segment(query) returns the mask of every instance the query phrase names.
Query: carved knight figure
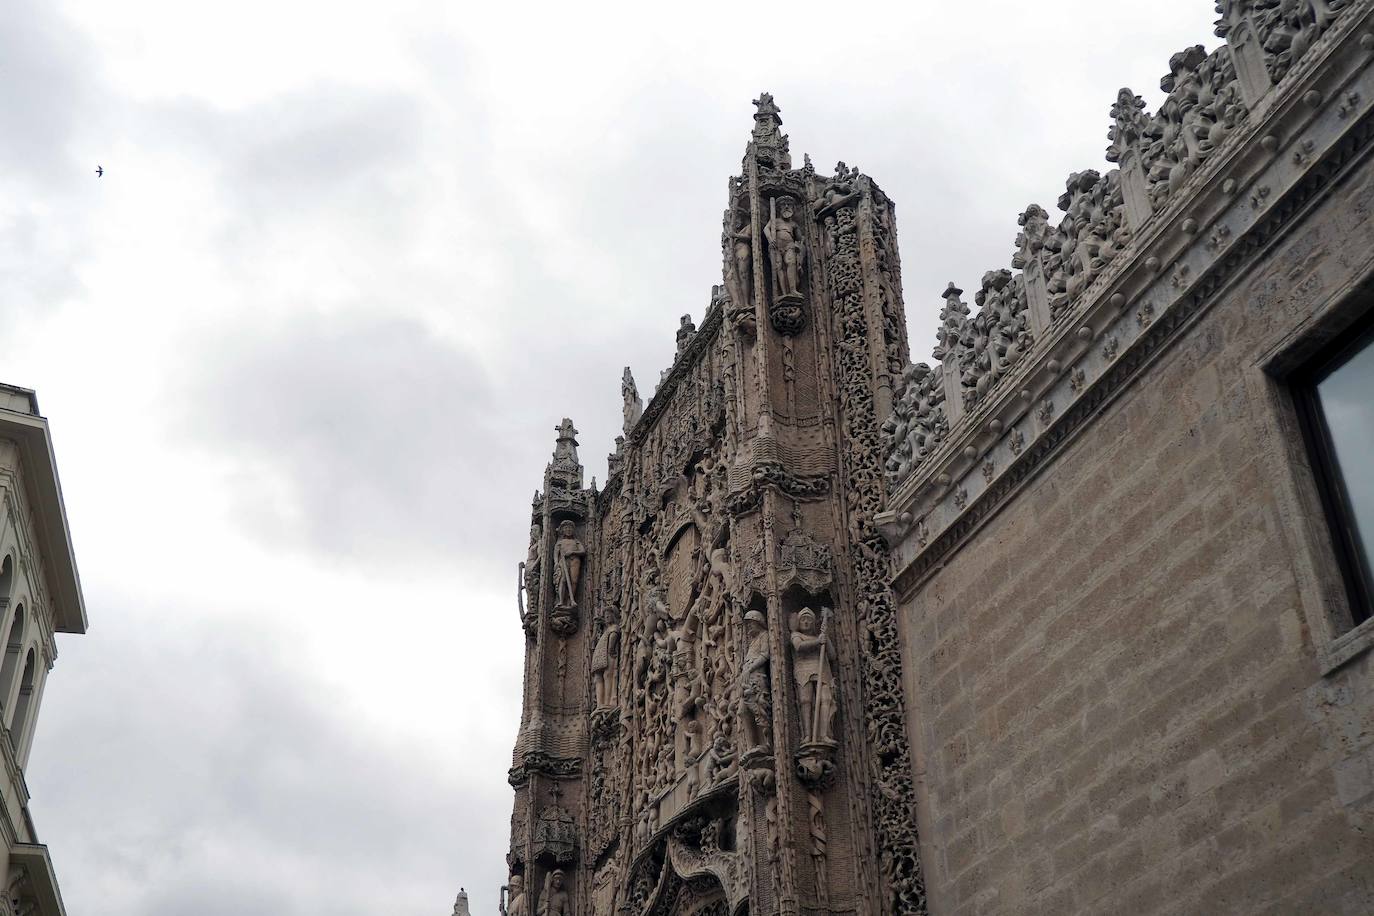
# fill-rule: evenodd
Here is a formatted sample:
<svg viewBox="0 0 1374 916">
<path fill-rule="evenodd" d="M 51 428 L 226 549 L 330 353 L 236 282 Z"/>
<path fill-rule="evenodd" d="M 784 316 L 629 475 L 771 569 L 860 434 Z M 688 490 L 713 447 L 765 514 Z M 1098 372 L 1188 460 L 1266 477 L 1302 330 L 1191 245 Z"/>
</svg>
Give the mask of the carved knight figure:
<svg viewBox="0 0 1374 916">
<path fill-rule="evenodd" d="M 779 295 L 785 297 L 800 296 L 799 281 L 803 250 L 801 227 L 795 220 L 795 201 L 787 194 L 770 201 L 773 213 L 762 231 L 769 243 L 775 279 Z"/>
<path fill-rule="evenodd" d="M 749 636 L 739 677 L 740 691 L 740 715 L 742 749 L 745 754 L 754 751 L 772 752 L 771 699 L 769 680 L 770 649 L 765 616 L 760 610 L 749 610 L 744 617 Z"/>
<path fill-rule="evenodd" d="M 531 916 L 525 896 L 523 886 L 523 878 L 521 874 L 514 874 L 510 876 L 508 884 L 509 896 L 504 910 L 505 916 Z"/>
<path fill-rule="evenodd" d="M 537 916 L 572 916 L 572 908 L 569 895 L 564 886 L 564 872 L 560 869 L 555 869 L 546 878 L 544 891 L 538 906 Z"/>
<path fill-rule="evenodd" d="M 554 556 L 557 578 L 557 595 L 556 608 L 571 608 L 576 605 L 578 585 L 580 581 L 583 562 L 586 552 L 585 546 L 575 536 L 575 523 L 570 520 L 564 520 L 558 526 L 559 538 L 555 544 Z"/>
<path fill-rule="evenodd" d="M 610 708 L 616 692 L 615 678 L 620 650 L 620 630 L 618 624 L 611 622 L 606 627 L 595 645 L 591 661 L 591 670 L 594 692 L 595 708 L 600 709 Z"/>
<path fill-rule="evenodd" d="M 623 416 L 623 432 L 627 436 L 641 417 L 643 410 L 643 405 L 634 379 L 630 367 L 624 367 L 622 380 Z"/>
<path fill-rule="evenodd" d="M 791 636 L 793 651 L 793 672 L 803 717 L 802 734 L 806 736 L 803 743 L 834 745 L 834 719 L 835 713 L 833 648 L 830 641 L 830 627 L 833 614 L 830 608 L 822 608 L 818 629 L 816 613 L 807 606 L 798 613 Z"/>
</svg>

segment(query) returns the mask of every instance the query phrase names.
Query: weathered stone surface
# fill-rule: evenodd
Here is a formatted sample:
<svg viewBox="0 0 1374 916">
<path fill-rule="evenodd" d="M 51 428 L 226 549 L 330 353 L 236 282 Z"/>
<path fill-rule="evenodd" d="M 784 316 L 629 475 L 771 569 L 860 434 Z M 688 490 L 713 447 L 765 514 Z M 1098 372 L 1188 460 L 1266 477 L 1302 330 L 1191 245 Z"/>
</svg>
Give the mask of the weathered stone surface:
<svg viewBox="0 0 1374 916">
<path fill-rule="evenodd" d="M 1030 290 L 1044 278 L 1052 318 L 1015 365 L 990 381 L 987 338 L 971 329 L 983 312 L 942 320 L 943 391 L 963 394 L 963 412 L 937 411 L 919 365 L 895 404 L 888 471 L 895 487 L 884 523 L 898 561 L 909 723 L 924 779 L 920 813 L 932 913 L 1362 913 L 1374 911 L 1374 684 L 1368 624 L 1352 631 L 1285 372 L 1371 306 L 1374 176 L 1372 3 L 1219 3 L 1227 47 L 1185 50 L 1171 60 L 1166 103 L 1152 116 L 1128 89 L 1118 94 L 1108 159 L 1120 163 L 1128 234 L 1108 260 L 1064 258 L 1110 237 L 1091 198 L 1106 179 L 1071 177 L 1059 235 L 1023 228 L 1017 260 Z"/>
<path fill-rule="evenodd" d="M 907 355 L 892 204 L 870 178 L 841 164 L 832 178 L 792 166 L 777 104 L 763 93 L 741 175 L 732 180 L 722 233 L 723 275 L 699 327 L 684 315 L 677 332 L 677 359 L 646 406 L 627 368 L 622 379 L 624 426 L 605 491 L 583 487 L 573 423 L 560 423 L 554 457 L 533 505 L 530 548 L 520 573 L 521 619 L 527 638 L 524 712 L 510 776 L 517 793 L 512 823 L 510 913 L 657 913 L 920 913 L 924 906 L 890 564 L 875 522 L 884 498 L 881 419 Z"/>
<path fill-rule="evenodd" d="M 531 545 L 519 578 L 527 646 L 525 707 L 512 765 L 511 912 L 603 914 L 1374 912 L 1374 623 L 1351 629 L 1284 373 L 1365 309 L 1374 275 L 1374 0 L 1219 2 L 1221 48 L 1190 47 L 1171 57 L 1158 111 L 1124 88 L 1111 108 L 1109 170 L 1077 170 L 1065 181 L 1057 220 L 1036 203 L 1023 208 L 1010 268 L 987 271 L 968 305 L 954 282 L 946 289 L 933 365 L 909 362 L 892 204 L 870 178 L 840 162 L 831 177 L 792 163 L 777 103 L 761 94 L 741 174 L 731 180 L 721 236 L 722 277 L 699 326 L 682 319 L 675 362 L 646 406 L 626 369 L 623 426 L 605 491 L 584 487 L 568 420 L 532 509 Z"/>
</svg>

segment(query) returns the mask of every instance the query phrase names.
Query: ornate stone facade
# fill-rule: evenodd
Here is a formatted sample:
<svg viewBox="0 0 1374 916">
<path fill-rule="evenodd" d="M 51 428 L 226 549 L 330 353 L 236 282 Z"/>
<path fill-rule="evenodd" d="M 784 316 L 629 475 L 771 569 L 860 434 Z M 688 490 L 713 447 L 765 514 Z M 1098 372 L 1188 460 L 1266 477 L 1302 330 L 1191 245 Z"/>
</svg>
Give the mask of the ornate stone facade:
<svg viewBox="0 0 1374 916">
<path fill-rule="evenodd" d="M 882 417 L 890 410 L 894 377 L 907 360 L 893 205 L 872 180 L 842 163 L 827 177 L 806 164 L 794 170 L 778 107 L 766 92 L 759 98 L 741 175 L 731 180 L 722 234 L 723 277 L 699 326 L 682 319 L 675 362 L 646 406 L 627 368 L 622 379 L 624 426 L 604 489 L 583 486 L 574 425 L 565 419 L 532 513 L 530 547 L 519 577 L 521 621 L 527 637 L 524 711 L 509 779 L 516 790 L 509 860 L 513 875 L 508 914 L 908 914 L 925 910 L 888 552 L 875 521 L 884 506 Z"/>
<path fill-rule="evenodd" d="M 1374 912 L 1374 626 L 1346 606 L 1287 380 L 1295 365 L 1374 310 L 1374 0 L 1221 0 L 1215 51 L 1192 46 L 1171 57 L 1156 112 L 1128 88 L 1109 107 L 1107 164 L 1069 174 L 1054 217 L 1037 203 L 1021 209 L 1009 267 L 987 271 L 970 298 L 952 282 L 944 292 L 932 363 L 910 363 L 892 203 L 870 178 L 840 162 L 831 176 L 793 165 L 778 106 L 762 94 L 741 175 L 731 179 L 721 238 L 723 277 L 699 326 L 682 320 L 675 363 L 646 405 L 627 369 L 622 381 L 624 424 L 604 490 L 583 487 L 573 424 L 566 419 L 533 511 L 529 555 L 520 572 L 527 692 L 512 770 L 511 914 L 838 914 Z"/>
</svg>

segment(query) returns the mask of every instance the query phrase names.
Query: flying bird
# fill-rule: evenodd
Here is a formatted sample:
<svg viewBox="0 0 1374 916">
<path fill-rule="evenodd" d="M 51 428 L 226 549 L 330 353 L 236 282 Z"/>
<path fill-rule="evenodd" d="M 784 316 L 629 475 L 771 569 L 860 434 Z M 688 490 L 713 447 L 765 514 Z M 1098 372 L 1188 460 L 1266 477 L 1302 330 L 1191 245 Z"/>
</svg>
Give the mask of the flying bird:
<svg viewBox="0 0 1374 916">
<path fill-rule="evenodd" d="M 103 176 L 103 167 L 98 164 L 96 171 L 97 176 L 99 177 Z"/>
</svg>

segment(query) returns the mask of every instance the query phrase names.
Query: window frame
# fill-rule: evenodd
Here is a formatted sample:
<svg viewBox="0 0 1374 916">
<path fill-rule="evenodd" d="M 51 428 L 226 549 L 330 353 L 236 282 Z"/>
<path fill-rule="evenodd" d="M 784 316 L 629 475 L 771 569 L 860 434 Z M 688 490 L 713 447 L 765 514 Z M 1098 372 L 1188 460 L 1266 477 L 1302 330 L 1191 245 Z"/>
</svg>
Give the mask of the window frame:
<svg viewBox="0 0 1374 916">
<path fill-rule="evenodd" d="M 1336 562 L 1345 586 L 1349 618 L 1343 631 L 1354 630 L 1374 618 L 1374 573 L 1362 544 L 1347 486 L 1336 455 L 1334 443 L 1317 386 L 1364 350 L 1374 347 L 1374 307 L 1367 312 L 1310 357 L 1286 379 L 1293 398 L 1308 461 L 1322 507 Z"/>
</svg>

